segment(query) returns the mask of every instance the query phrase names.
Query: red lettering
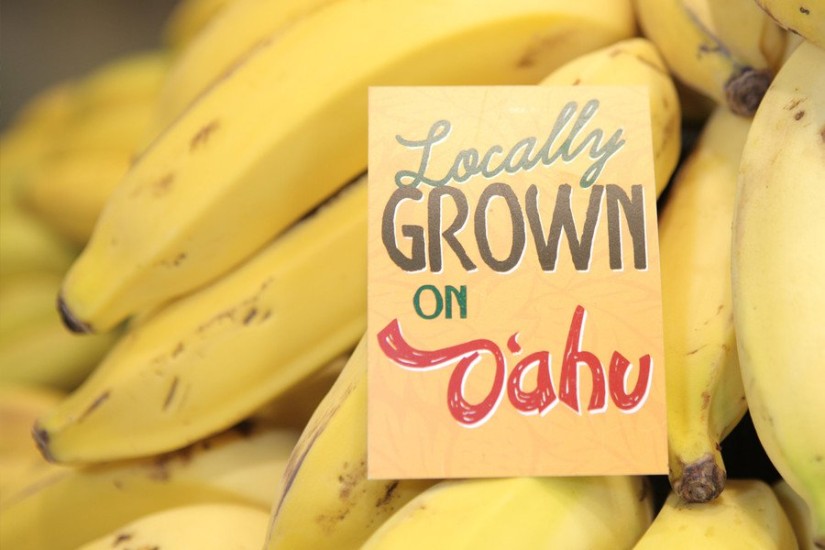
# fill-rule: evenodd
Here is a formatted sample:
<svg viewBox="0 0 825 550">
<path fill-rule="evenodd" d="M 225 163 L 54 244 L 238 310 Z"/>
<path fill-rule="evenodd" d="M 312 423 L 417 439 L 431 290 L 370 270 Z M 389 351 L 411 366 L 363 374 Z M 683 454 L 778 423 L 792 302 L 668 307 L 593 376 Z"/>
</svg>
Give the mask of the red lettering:
<svg viewBox="0 0 825 550">
<path fill-rule="evenodd" d="M 586 315 L 584 308 L 579 305 L 575 310 L 568 335 L 561 372 L 561 387 L 558 398 L 574 411 L 579 412 L 578 377 L 578 367 L 581 362 L 587 365 L 591 372 L 593 384 L 588 411 L 604 411 L 606 398 L 605 377 L 601 362 L 593 353 L 581 349 L 581 337 Z"/>
<path fill-rule="evenodd" d="M 640 368 L 637 381 L 632 391 L 628 394 L 625 390 L 627 372 L 630 366 L 630 362 L 618 352 L 614 352 L 609 368 L 609 381 L 611 398 L 618 408 L 627 412 L 632 412 L 642 405 L 649 391 L 652 375 L 652 361 L 650 355 L 646 355 L 640 358 Z"/>
</svg>

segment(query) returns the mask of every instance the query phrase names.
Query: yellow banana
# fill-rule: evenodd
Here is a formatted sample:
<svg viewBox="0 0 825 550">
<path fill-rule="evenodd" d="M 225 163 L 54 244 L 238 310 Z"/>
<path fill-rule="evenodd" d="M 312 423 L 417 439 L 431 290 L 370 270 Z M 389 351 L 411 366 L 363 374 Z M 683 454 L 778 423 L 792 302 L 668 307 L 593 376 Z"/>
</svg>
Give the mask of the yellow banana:
<svg viewBox="0 0 825 550">
<path fill-rule="evenodd" d="M 656 48 L 650 41 L 642 38 L 632 38 L 582 56 L 557 69 L 542 81 L 542 85 L 590 85 L 647 86 L 650 102 L 651 128 L 657 197 L 665 189 L 678 161 L 681 148 L 681 118 L 679 98 L 676 89 Z"/>
<path fill-rule="evenodd" d="M 173 122 L 176 117 L 211 84 L 237 64 L 257 46 L 269 37 L 298 19 L 335 0 L 236 0 L 227 6 L 187 45 L 171 68 L 158 101 L 157 126 L 162 128 Z"/>
<path fill-rule="evenodd" d="M 363 338 L 330 391 L 321 402 L 300 437 L 277 489 L 266 545 L 267 549 L 312 550 L 323 548 L 358 548 L 382 522 L 435 481 L 428 480 L 368 480 L 366 476 L 367 442 L 366 342 Z"/>
<path fill-rule="evenodd" d="M 781 26 L 795 34 L 803 37 L 810 42 L 825 49 L 825 0 L 756 0 L 757 4 L 773 19 Z"/>
<path fill-rule="evenodd" d="M 825 438 L 822 434 L 825 406 L 821 393 L 825 378 L 825 324 L 822 319 L 825 303 L 825 191 L 825 50 L 807 42 L 800 44 L 773 81 L 753 121 L 741 162 L 733 230 L 732 282 L 735 326 L 743 381 L 753 424 L 766 453 L 783 478 L 804 499 L 812 511 L 817 543 L 825 547 Z"/>
<path fill-rule="evenodd" d="M 705 126 L 697 144 L 675 178 L 659 221 L 667 395 L 670 479 L 675 492 L 687 502 L 704 502 L 717 497 L 724 487 L 726 475 L 720 444 L 724 436 L 744 415 L 747 409 L 739 371 L 733 322 L 730 274 L 731 231 L 739 163 L 751 120 L 735 115 L 723 106 L 717 108 Z"/>
<path fill-rule="evenodd" d="M 783 480 L 779 478 L 772 486 L 775 494 L 787 516 L 794 530 L 800 550 L 815 550 L 813 526 L 811 515 L 809 510 L 804 500 Z"/>
<path fill-rule="evenodd" d="M 16 205 L 9 205 L 0 211 L 0 280 L 4 281 L 13 276 L 35 272 L 48 272 L 62 275 L 69 267 L 77 254 L 76 250 L 64 239 L 31 214 L 22 210 Z"/>
<path fill-rule="evenodd" d="M 81 116 L 88 109 L 98 109 L 131 103 L 140 103 L 153 100 L 156 96 L 168 69 L 170 61 L 170 54 L 164 50 L 148 50 L 119 57 L 94 69 L 90 72 L 79 77 L 76 87 L 74 99 L 77 111 Z"/>
<path fill-rule="evenodd" d="M 166 20 L 162 30 L 163 40 L 167 47 L 177 53 L 185 49 L 214 18 L 229 5 L 236 0 L 180 0 L 174 7 Z"/>
<path fill-rule="evenodd" d="M 138 460 L 99 464 L 83 468 L 55 467 L 34 479 L 10 489 L 0 505 L 0 547 L 12 549 L 30 548 L 45 549 L 74 548 L 143 515 L 181 505 L 209 502 L 240 503 L 255 507 L 265 514 L 271 505 L 277 480 L 283 471 L 297 435 L 293 432 L 245 424 L 177 452 Z M 129 433 L 121 436 L 128 441 Z"/>
<path fill-rule="evenodd" d="M 45 273 L 20 275 L 4 280 L 0 288 L 0 369 L 0 386 L 10 384 L 38 384 L 66 390 L 76 387 L 94 368 L 115 340 L 116 333 L 96 335 L 90 338 L 84 338 L 70 332 L 63 326 L 55 309 L 54 303 L 60 280 L 59 275 Z"/>
<path fill-rule="evenodd" d="M 340 0 L 298 21 L 256 51 L 206 93 L 156 139 L 117 186 L 87 247 L 65 278 L 61 301 L 66 323 L 76 331 L 106 331 L 139 309 L 147 308 L 198 287 L 226 272 L 367 167 L 367 89 L 368 85 L 463 84 L 533 84 L 567 60 L 631 35 L 635 27 L 629 0 L 519 0 L 479 3 L 474 0 L 446 0 L 437 3 L 394 0 Z"/>
<path fill-rule="evenodd" d="M 78 550 L 108 550 L 113 548 L 166 549 L 229 550 L 258 550 L 266 528 L 267 514 L 256 508 L 237 504 L 200 504 L 173 508 L 142 517 L 126 525 L 120 526 L 110 534 L 81 546 Z"/>
<path fill-rule="evenodd" d="M 785 33 L 766 16 L 752 0 L 729 0 L 718 2 L 711 0 L 634 0 L 640 25 L 645 35 L 657 45 L 671 70 L 686 84 L 711 97 L 719 104 L 728 106 L 734 113 L 752 117 L 779 64 L 784 50 Z"/>
<path fill-rule="evenodd" d="M 36 436 L 45 455 L 57 462 L 88 462 L 147 455 L 178 448 L 238 422 L 354 346 L 366 327 L 366 181 L 364 177 L 236 270 L 214 284 L 169 305 L 132 326 L 85 383 L 64 402 L 38 421 Z M 134 414 L 136 402 L 142 403 L 140 414 Z"/>
<path fill-rule="evenodd" d="M 134 151 L 125 148 L 110 151 L 92 150 L 69 152 L 53 156 L 43 161 L 41 166 L 33 170 L 21 194 L 21 200 L 32 213 L 62 237 L 80 247 L 86 243 L 110 194 L 128 168 L 134 156 Z"/>
<path fill-rule="evenodd" d="M 483 479 L 444 481 L 424 491 L 388 519 L 368 540 L 362 550 L 398 550 L 428 548 L 474 549 L 479 548 L 547 548 L 600 550 L 631 549 L 652 522 L 652 501 L 644 479 L 640 477 L 613 476 L 609 477 L 566 477 Z"/>
<path fill-rule="evenodd" d="M 795 550 L 797 545 L 794 533 L 789 521 L 770 487 L 761 480 L 729 480 L 727 489 L 715 501 L 704 503 L 684 503 L 675 493 L 671 493 L 650 527 L 633 550 L 692 550 L 698 548 L 705 550 L 754 549 L 775 550 Z"/>
</svg>

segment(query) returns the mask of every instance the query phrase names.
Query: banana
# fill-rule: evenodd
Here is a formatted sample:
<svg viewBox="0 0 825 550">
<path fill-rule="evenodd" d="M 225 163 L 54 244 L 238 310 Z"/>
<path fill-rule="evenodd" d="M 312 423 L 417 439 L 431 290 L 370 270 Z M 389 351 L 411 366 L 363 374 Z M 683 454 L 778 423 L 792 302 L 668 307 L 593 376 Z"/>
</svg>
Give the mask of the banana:
<svg viewBox="0 0 825 550">
<path fill-rule="evenodd" d="M 796 550 L 797 544 L 791 525 L 770 487 L 762 481 L 737 479 L 728 481 L 728 487 L 716 500 L 706 503 L 684 503 L 675 493 L 671 493 L 650 527 L 633 550 L 685 550 L 699 548 L 707 550 L 751 549 L 780 550 Z"/>
<path fill-rule="evenodd" d="M 158 102 L 157 127 L 162 128 L 173 122 L 185 108 L 215 81 L 237 64 L 259 44 L 294 21 L 334 0 L 235 0 L 232 4 L 223 9 L 206 28 L 194 38 L 174 63 L 165 81 Z"/>
<path fill-rule="evenodd" d="M 817 544 L 825 547 L 825 437 L 821 436 L 825 412 L 821 391 L 825 378 L 825 323 L 821 320 L 825 305 L 825 214 L 825 66 L 825 50 L 807 42 L 800 44 L 778 74 L 755 115 L 741 161 L 733 229 L 732 283 L 735 327 L 742 375 L 753 425 L 770 460 L 787 483 L 804 499 L 812 511 Z"/>
<path fill-rule="evenodd" d="M 749 117 L 753 115 L 778 66 L 783 54 L 785 35 L 755 4 L 753 0 L 727 0 L 719 3 L 709 0 L 634 0 L 640 25 L 645 35 L 656 44 L 673 73 L 686 84 L 711 97 L 720 105 L 726 105 L 735 113 Z"/>
<path fill-rule="evenodd" d="M 94 368 L 114 342 L 117 333 L 95 335 L 90 338 L 81 337 L 68 331 L 63 325 L 55 309 L 54 300 L 60 281 L 59 275 L 46 273 L 32 273 L 5 279 L 0 287 L 0 386 L 10 384 L 33 384 L 44 385 L 68 391 L 76 387 Z"/>
<path fill-rule="evenodd" d="M 780 479 L 773 483 L 772 488 L 775 494 L 787 516 L 793 528 L 800 550 L 815 550 L 813 526 L 810 511 L 802 498 L 783 480 Z"/>
<path fill-rule="evenodd" d="M 106 331 L 136 311 L 190 291 L 225 273 L 367 167 L 367 86 L 372 85 L 533 84 L 567 60 L 634 34 L 634 20 L 629 0 L 520 0 L 478 3 L 474 0 L 446 0 L 437 3 L 400 0 L 340 0 L 298 21 L 266 43 L 211 88 L 154 141 L 117 186 L 86 248 L 67 274 L 61 294 L 61 307 L 67 327 L 83 332 Z"/>
<path fill-rule="evenodd" d="M 632 38 L 582 56 L 557 69 L 542 81 L 541 85 L 590 85 L 645 86 L 649 93 L 655 176 L 657 196 L 665 189 L 678 161 L 681 148 L 681 118 L 679 97 L 665 65 L 654 44 L 644 38 Z"/>
<path fill-rule="evenodd" d="M 180 0 L 173 8 L 166 20 L 162 30 L 163 43 L 171 50 L 176 53 L 183 51 L 218 14 L 236 0 Z"/>
<path fill-rule="evenodd" d="M 29 211 L 63 238 L 79 247 L 86 243 L 109 196 L 128 168 L 134 156 L 134 150 L 124 148 L 109 151 L 92 149 L 55 155 L 47 159 L 37 168 L 33 170 L 20 194 L 20 199 Z"/>
<path fill-rule="evenodd" d="M 9 205 L 0 211 L 0 281 L 19 275 L 35 272 L 47 272 L 63 275 L 78 254 L 73 246 L 34 216 L 22 210 L 16 205 Z"/>
<path fill-rule="evenodd" d="M 90 109 L 96 110 L 117 105 L 152 101 L 157 95 L 170 64 L 170 56 L 167 51 L 160 49 L 143 51 L 124 55 L 95 68 L 90 72 L 79 77 L 76 87 L 74 101 L 77 112 L 81 114 Z"/>
<path fill-rule="evenodd" d="M 285 468 L 288 456 L 298 436 L 295 432 L 245 424 L 179 451 L 139 460 L 108 463 L 79 468 L 53 466 L 51 470 L 26 483 L 10 489 L 0 505 L 0 547 L 12 549 L 33 548 L 72 548 L 101 536 L 143 515 L 181 505 L 210 502 L 237 503 L 255 507 L 266 515 L 272 503 L 276 482 Z M 266 519 L 257 543 L 259 548 L 265 532 Z"/>
<path fill-rule="evenodd" d="M 291 455 L 285 472 L 278 485 L 266 545 L 267 549 L 312 550 L 323 548 L 358 548 L 383 521 L 432 484 L 434 480 L 368 480 L 366 476 L 367 442 L 366 339 L 362 338 L 334 385 L 322 401 L 302 433 Z"/>
<path fill-rule="evenodd" d="M 825 0 L 808 0 L 800 1 L 778 0 L 756 0 L 757 4 L 774 20 L 782 27 L 795 34 L 800 36 L 821 48 L 825 48 Z"/>
<path fill-rule="evenodd" d="M 675 492 L 687 502 L 704 502 L 716 498 L 724 488 L 726 473 L 720 446 L 722 439 L 743 417 L 747 409 L 738 364 L 733 322 L 730 274 L 731 232 L 739 163 L 751 120 L 734 114 L 721 105 L 712 114 L 692 152 L 677 174 L 659 220 L 660 262 L 661 266 L 667 397 L 670 479 Z"/>
<path fill-rule="evenodd" d="M 78 550 L 108 550 L 114 548 L 173 549 L 224 550 L 258 550 L 266 528 L 267 514 L 256 508 L 235 504 L 200 504 L 169 509 L 143 517 L 127 525 L 120 527 L 110 534 L 81 546 Z"/>
<path fill-rule="evenodd" d="M 364 545 L 363 550 L 397 550 L 427 548 L 473 549 L 478 548 L 501 548 L 630 549 L 643 534 L 652 521 L 652 500 L 643 477 L 611 476 L 607 477 L 566 477 L 483 479 L 443 481 L 420 494 L 383 523 Z"/>
<path fill-rule="evenodd" d="M 354 346 L 366 328 L 366 178 L 361 179 L 232 273 L 212 285 L 165 307 L 131 327 L 88 379 L 60 405 L 37 421 L 36 435 L 44 455 L 57 462 L 89 462 L 147 455 L 175 449 L 236 423 L 323 367 L 327 363 Z M 135 403 L 141 403 L 140 414 L 135 414 Z"/>
</svg>

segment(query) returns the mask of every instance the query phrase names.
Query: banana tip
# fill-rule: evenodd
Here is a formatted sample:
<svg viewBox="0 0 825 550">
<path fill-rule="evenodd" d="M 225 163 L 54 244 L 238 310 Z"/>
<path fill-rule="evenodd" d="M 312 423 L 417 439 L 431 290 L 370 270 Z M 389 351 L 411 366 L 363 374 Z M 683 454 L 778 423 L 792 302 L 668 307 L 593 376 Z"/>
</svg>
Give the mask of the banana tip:
<svg viewBox="0 0 825 550">
<path fill-rule="evenodd" d="M 57 307 L 63 324 L 72 332 L 82 334 L 94 332 L 89 324 L 79 320 L 72 312 L 66 303 L 61 291 L 57 298 Z"/>
<path fill-rule="evenodd" d="M 729 109 L 736 114 L 745 117 L 752 117 L 755 113 L 770 85 L 773 77 L 771 71 L 764 69 L 756 69 L 748 67 L 731 77 L 725 85 L 726 98 Z"/>
<path fill-rule="evenodd" d="M 36 422 L 32 429 L 32 435 L 38 449 L 46 461 L 53 463 L 57 462 L 49 447 L 50 438 L 48 432 L 40 426 L 39 422 Z"/>
<path fill-rule="evenodd" d="M 674 481 L 673 486 L 674 491 L 685 501 L 691 503 L 705 503 L 713 500 L 720 495 L 725 486 L 726 480 L 726 471 L 715 462 L 712 456 L 706 456 L 699 460 L 685 465 L 680 478 Z"/>
</svg>

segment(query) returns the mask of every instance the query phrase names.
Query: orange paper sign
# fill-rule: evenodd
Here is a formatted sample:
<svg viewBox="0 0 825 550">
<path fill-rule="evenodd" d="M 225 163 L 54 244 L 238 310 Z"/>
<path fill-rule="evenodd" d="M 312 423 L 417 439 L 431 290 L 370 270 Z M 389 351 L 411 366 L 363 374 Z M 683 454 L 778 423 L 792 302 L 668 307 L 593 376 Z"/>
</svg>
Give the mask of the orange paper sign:
<svg viewBox="0 0 825 550">
<path fill-rule="evenodd" d="M 431 478 L 503 476 L 658 474 L 667 472 L 666 414 L 656 204 L 647 90 L 635 87 L 380 87 L 369 90 L 368 474 L 372 478 Z"/>
</svg>

